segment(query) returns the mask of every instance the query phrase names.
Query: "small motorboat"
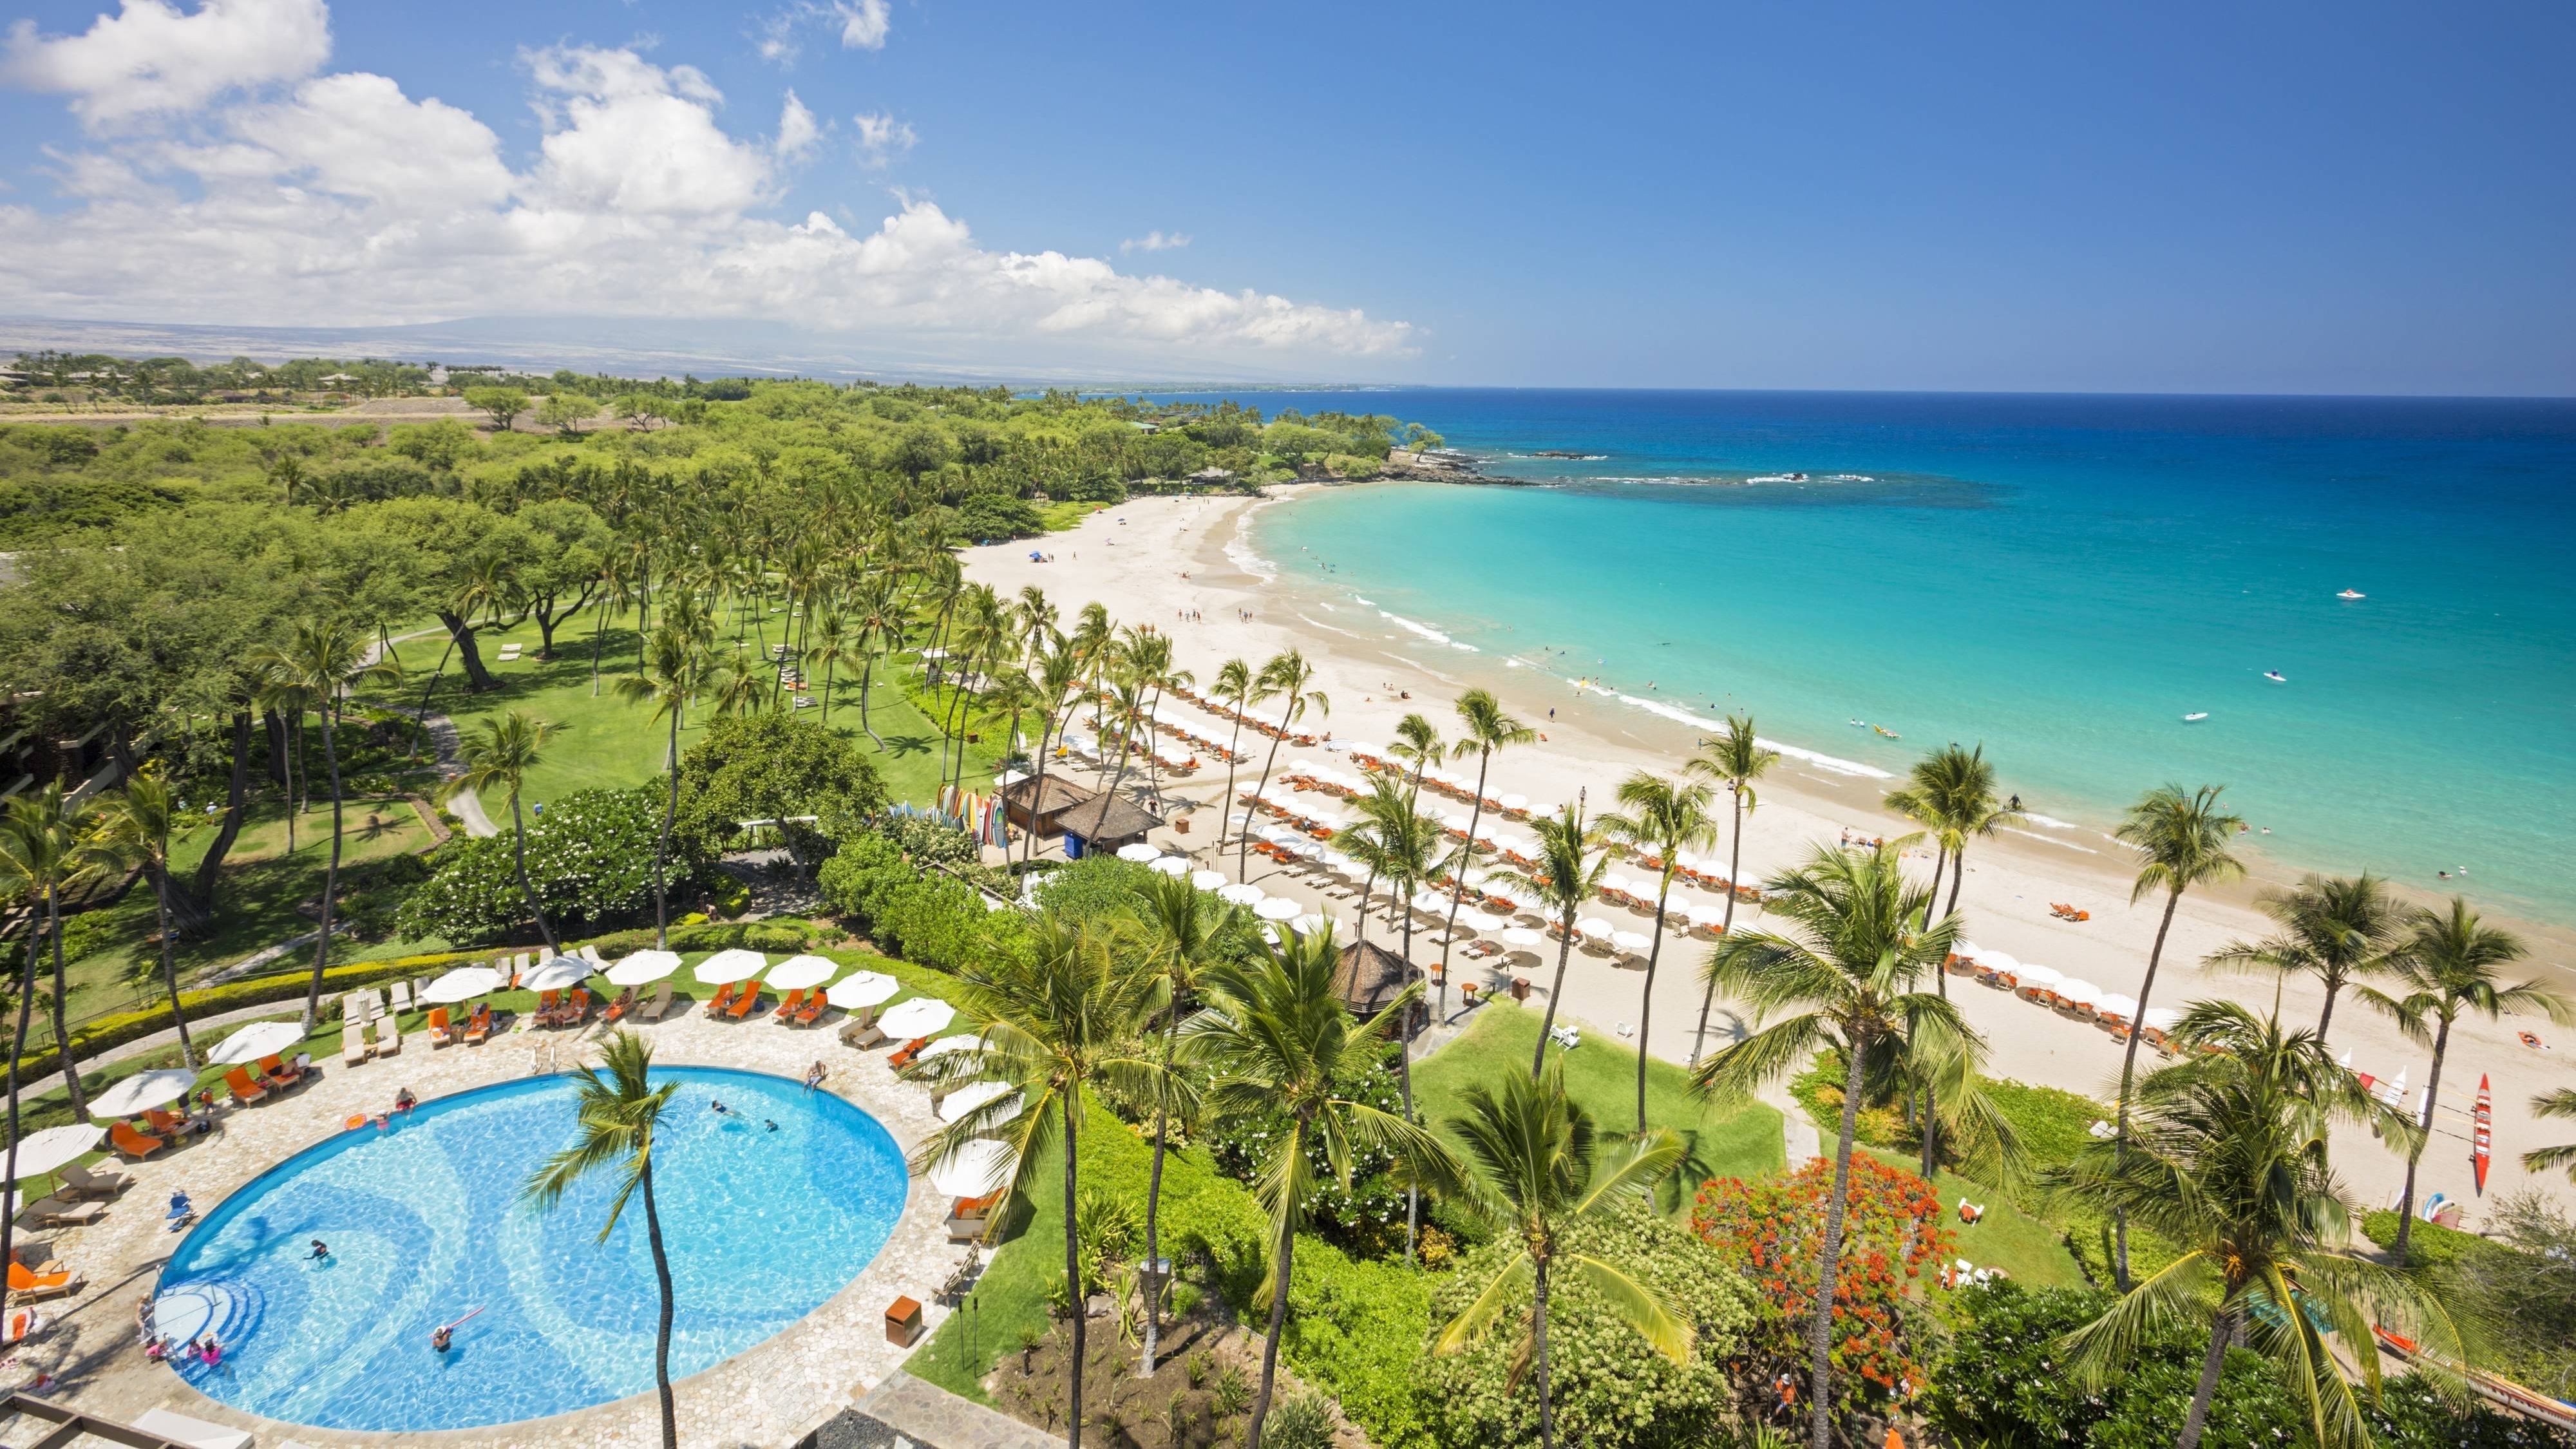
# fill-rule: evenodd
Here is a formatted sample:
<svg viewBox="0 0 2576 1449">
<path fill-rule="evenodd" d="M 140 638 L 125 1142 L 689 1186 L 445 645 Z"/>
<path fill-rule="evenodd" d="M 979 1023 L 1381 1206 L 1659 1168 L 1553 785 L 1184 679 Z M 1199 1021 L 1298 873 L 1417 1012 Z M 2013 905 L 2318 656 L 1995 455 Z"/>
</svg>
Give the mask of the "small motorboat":
<svg viewBox="0 0 2576 1449">
<path fill-rule="evenodd" d="M 2186 713 L 2182 718 L 2186 723 L 2203 721 L 2209 717 L 2208 712 L 2204 711 Z"/>
<path fill-rule="evenodd" d="M 1891 739 L 1901 739 L 1901 734 L 1878 725 L 1871 725 L 1872 730 L 1879 736 Z"/>
<path fill-rule="evenodd" d="M 2280 672 L 2267 670 L 2263 673 L 2264 678 L 2273 682 L 2286 683 L 2286 678 Z"/>
<path fill-rule="evenodd" d="M 2337 593 L 2336 597 L 2345 600 L 2360 600 L 2367 597 L 2364 593 L 2348 588 Z"/>
</svg>

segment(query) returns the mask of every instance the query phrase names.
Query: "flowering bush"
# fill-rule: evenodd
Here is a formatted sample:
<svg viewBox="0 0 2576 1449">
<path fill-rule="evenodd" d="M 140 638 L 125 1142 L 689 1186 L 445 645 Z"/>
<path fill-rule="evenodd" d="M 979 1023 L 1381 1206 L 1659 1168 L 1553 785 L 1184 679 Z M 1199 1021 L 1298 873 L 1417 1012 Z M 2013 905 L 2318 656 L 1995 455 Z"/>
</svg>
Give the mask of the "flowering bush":
<svg viewBox="0 0 2576 1449">
<path fill-rule="evenodd" d="M 1907 1285 L 1948 1256 L 1955 1239 L 1941 1226 L 1942 1206 L 1930 1183 L 1911 1173 L 1854 1155 L 1834 1299 L 1830 1352 L 1839 1411 L 1880 1413 L 1920 1391 L 1926 1375 L 1916 1358 Z M 1755 1367 L 1763 1380 L 1784 1369 L 1803 1379 L 1808 1362 L 1807 1331 L 1816 1295 L 1818 1258 L 1834 1166 L 1819 1158 L 1792 1175 L 1749 1183 L 1739 1179 L 1710 1180 L 1701 1189 L 1692 1217 L 1692 1229 L 1741 1267 L 1770 1308 L 1754 1338 Z"/>
<path fill-rule="evenodd" d="M 528 823 L 525 850 L 530 885 L 558 930 L 577 931 L 651 912 L 654 851 L 662 807 L 656 787 L 577 791 L 551 803 Z M 434 873 L 407 896 L 397 914 L 396 928 L 412 940 L 438 937 L 461 945 L 527 938 L 534 932 L 515 870 L 513 836 L 507 828 L 494 837 L 453 839 L 433 856 Z M 675 890 L 700 862 L 687 857 L 675 836 L 666 877 Z"/>
<path fill-rule="evenodd" d="M 1308 1230 L 1363 1258 L 1403 1253 L 1406 1193 L 1390 1174 L 1394 1156 L 1381 1149 L 1353 1149 L 1351 1187 L 1340 1186 L 1320 1136 L 1311 1134 L 1307 1151 L 1315 1185 L 1305 1204 Z M 1256 1186 L 1277 1142 L 1294 1129 L 1285 1111 L 1275 1111 L 1232 1119 L 1214 1129 L 1205 1140 L 1219 1171 L 1248 1186 Z M 1404 1104 L 1393 1067 L 1375 1064 L 1335 1086 L 1337 1095 L 1400 1116 Z"/>
</svg>

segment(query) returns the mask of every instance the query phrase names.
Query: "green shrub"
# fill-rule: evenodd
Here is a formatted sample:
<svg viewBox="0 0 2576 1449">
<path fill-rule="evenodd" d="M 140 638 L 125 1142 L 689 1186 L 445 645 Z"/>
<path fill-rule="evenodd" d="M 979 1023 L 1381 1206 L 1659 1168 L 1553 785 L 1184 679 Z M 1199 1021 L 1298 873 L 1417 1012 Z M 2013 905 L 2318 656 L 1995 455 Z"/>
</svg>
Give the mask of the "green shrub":
<svg viewBox="0 0 2576 1449">
<path fill-rule="evenodd" d="M 551 803 L 528 827 L 525 848 L 529 882 L 558 931 L 576 931 L 629 918 L 652 907 L 653 864 L 661 810 L 659 790 L 643 785 L 628 790 L 580 790 Z M 413 888 L 397 914 L 397 928 L 409 936 L 478 944 L 532 931 L 517 873 L 511 832 L 490 837 L 453 839 L 434 854 L 432 878 Z M 687 855 L 675 834 L 669 875 L 676 882 L 702 863 Z"/>
<path fill-rule="evenodd" d="M 1020 498 L 998 493 L 980 493 L 967 497 L 956 509 L 950 528 L 951 538 L 964 543 L 982 543 L 1037 536 L 1045 532 L 1045 522 L 1034 505 Z"/>
<path fill-rule="evenodd" d="M 1023 949 L 1029 927 L 1017 910 L 991 910 L 973 888 L 946 874 L 921 872 L 908 862 L 892 839 L 871 832 L 849 841 L 818 872 L 818 886 L 834 909 L 855 919 L 892 953 L 921 964 L 950 971 L 981 955 Z"/>
<path fill-rule="evenodd" d="M 1263 1443 L 1275 1449 L 1334 1449 L 1336 1428 L 1333 1403 L 1323 1395 L 1309 1391 L 1280 1398 L 1272 1406 L 1263 1428 Z"/>
<path fill-rule="evenodd" d="M 885 787 L 874 765 L 848 741 L 815 722 L 772 711 L 714 719 L 681 759 L 680 804 L 672 833 L 673 845 L 695 860 L 710 860 L 743 842 L 739 821 L 819 817 L 814 824 L 794 824 L 763 832 L 763 840 L 783 839 L 791 853 L 809 869 L 824 857 L 832 843 L 854 838 L 886 803 Z"/>
<path fill-rule="evenodd" d="M 1378 1449 L 1427 1449 L 1436 1442 L 1430 1422 L 1447 1410 L 1423 1402 L 1415 1361 L 1430 1332 L 1432 1287 L 1439 1279 L 1392 1262 L 1356 1260 L 1321 1238 L 1300 1236 L 1292 1266 L 1290 1309 L 1283 1332 L 1282 1356 L 1302 1379 L 1330 1390 L 1339 1400 L 1344 1414 L 1367 1433 Z"/>
<path fill-rule="evenodd" d="M 1753 1292 L 1719 1250 L 1641 1203 L 1601 1218 L 1572 1220 L 1563 1227 L 1563 1248 L 1617 1264 L 1682 1308 L 1698 1332 L 1689 1360 L 1678 1364 L 1657 1353 L 1578 1276 L 1562 1273 L 1551 1280 L 1549 1328 L 1553 1410 L 1560 1440 L 1612 1449 L 1697 1445 L 1731 1400 L 1728 1364 L 1744 1348 L 1759 1311 Z M 1433 1442 L 1458 1449 L 1530 1442 L 1536 1437 L 1536 1397 L 1528 1381 L 1507 1392 L 1519 1336 L 1510 1313 L 1476 1345 L 1453 1356 L 1420 1353 L 1411 1376 L 1436 1412 L 1425 1415 Z M 1464 1311 L 1520 1244 L 1499 1240 L 1475 1251 L 1431 1296 L 1424 1332 Z"/>
<path fill-rule="evenodd" d="M 2450 1268 L 2481 1255 L 2510 1254 L 2513 1250 L 2474 1234 L 2447 1228 L 2419 1219 L 2409 1236 L 2409 1256 L 2417 1265 Z M 2394 1244 L 2399 1223 L 2398 1215 L 2390 1209 L 2365 1212 L 2361 1224 L 2363 1233 L 2376 1245 L 2387 1249 Z"/>
</svg>

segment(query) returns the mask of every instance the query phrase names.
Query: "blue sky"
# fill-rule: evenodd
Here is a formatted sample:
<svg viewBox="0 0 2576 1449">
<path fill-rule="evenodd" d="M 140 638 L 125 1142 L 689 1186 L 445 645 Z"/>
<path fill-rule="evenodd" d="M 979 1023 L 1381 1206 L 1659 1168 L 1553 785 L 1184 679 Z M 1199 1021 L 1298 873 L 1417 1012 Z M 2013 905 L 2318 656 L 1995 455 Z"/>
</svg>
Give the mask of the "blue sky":
<svg viewBox="0 0 2576 1449">
<path fill-rule="evenodd" d="M 1569 385 L 2510 393 L 2576 393 L 2574 10 L 2552 5 L 2003 5 L 1011 7 L 918 0 L 404 5 L 294 0 L 24 2 L 0 68 L 0 119 L 18 145 L 0 168 L 0 313 L 174 322 L 367 325 L 530 314 L 781 323 L 828 332 L 889 363 L 1226 377 Z"/>
</svg>

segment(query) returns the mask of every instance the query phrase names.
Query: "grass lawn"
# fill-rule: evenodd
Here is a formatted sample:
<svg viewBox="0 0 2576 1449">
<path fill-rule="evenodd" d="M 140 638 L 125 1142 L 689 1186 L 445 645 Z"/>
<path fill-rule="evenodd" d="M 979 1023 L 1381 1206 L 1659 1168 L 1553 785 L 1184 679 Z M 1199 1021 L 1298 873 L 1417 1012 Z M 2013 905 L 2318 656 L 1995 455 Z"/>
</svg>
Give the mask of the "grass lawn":
<svg viewBox="0 0 2576 1449">
<path fill-rule="evenodd" d="M 1669 1212 L 1686 1213 L 1701 1181 L 1714 1177 L 1755 1177 L 1785 1169 L 1781 1113 L 1756 1102 L 1723 1114 L 1708 1114 L 1689 1089 L 1683 1067 L 1651 1059 L 1647 1070 L 1647 1115 L 1650 1125 L 1678 1131 L 1691 1150 L 1681 1168 L 1658 1189 L 1658 1200 Z M 1465 1088 L 1510 1073 L 1526 1073 L 1539 1036 L 1540 1014 L 1504 1001 L 1482 1006 L 1467 1031 L 1413 1068 L 1416 1106 L 1434 1126 L 1462 1111 Z M 1609 1037 L 1587 1031 L 1577 1050 L 1554 1053 L 1564 1061 L 1568 1093 L 1588 1109 L 1605 1133 L 1624 1134 L 1634 1125 L 1636 1053 Z"/>
<path fill-rule="evenodd" d="M 558 658 L 538 659 L 539 632 L 532 621 L 509 630 L 477 632 L 478 650 L 497 687 L 480 695 L 467 692 L 462 669 L 454 661 L 431 683 L 448 643 L 443 635 L 410 639 L 395 646 L 409 677 L 407 684 L 371 686 L 366 695 L 372 703 L 417 706 L 426 692 L 433 709 L 454 718 L 461 730 L 512 709 L 555 723 L 560 731 L 529 780 L 525 798 L 530 804 L 583 788 L 623 788 L 650 781 L 662 772 L 669 742 L 667 722 L 657 722 L 650 708 L 618 697 L 615 683 L 636 673 L 636 633 L 631 611 L 610 618 L 603 633 L 598 693 L 592 693 L 592 614 L 581 614 L 557 629 Z M 831 670 L 830 728 L 874 761 L 895 800 L 927 804 L 936 791 L 941 730 L 909 697 L 901 681 L 916 666 L 879 661 L 867 695 L 867 720 L 883 746 L 861 731 L 859 680 L 846 669 Z M 969 747 L 969 781 L 990 780 L 998 730 L 985 727 L 986 744 Z M 678 745 L 684 753 L 702 733 L 708 715 L 701 707 L 684 717 Z M 498 825 L 508 821 L 507 795 L 495 789 L 482 796 L 486 812 Z M 523 658 L 506 662 L 497 657 L 507 641 L 523 644 Z M 764 639 L 747 634 L 739 654 L 755 660 Z M 809 672 L 814 698 L 822 695 L 826 673 L 817 667 Z M 777 643 L 780 615 L 773 615 L 765 643 Z M 823 709 L 797 710 L 798 717 L 821 723 Z M 719 648 L 734 648 L 730 633 L 721 637 Z"/>
<path fill-rule="evenodd" d="M 1110 506 L 1104 503 L 1071 500 L 1049 503 L 1038 507 L 1037 512 L 1049 531 L 1068 531 L 1078 527 L 1083 520 L 1095 513 Z"/>
</svg>

